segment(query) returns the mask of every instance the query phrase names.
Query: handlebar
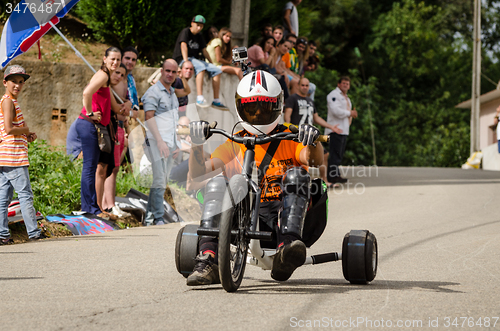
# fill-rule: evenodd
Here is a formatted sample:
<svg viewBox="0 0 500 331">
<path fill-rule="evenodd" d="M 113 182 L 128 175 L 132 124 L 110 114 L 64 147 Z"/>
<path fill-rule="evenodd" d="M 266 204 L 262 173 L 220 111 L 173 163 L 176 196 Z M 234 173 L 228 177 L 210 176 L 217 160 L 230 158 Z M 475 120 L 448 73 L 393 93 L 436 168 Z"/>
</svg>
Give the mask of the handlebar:
<svg viewBox="0 0 500 331">
<path fill-rule="evenodd" d="M 277 139 L 282 140 L 292 140 L 298 137 L 298 129 L 295 125 L 290 125 L 289 128 L 291 132 L 281 132 L 268 136 L 259 137 L 257 136 L 247 136 L 243 137 L 236 135 L 231 135 L 227 132 L 221 129 L 216 129 L 217 122 L 210 123 L 210 132 L 220 134 L 231 140 L 235 142 L 244 144 L 249 141 L 253 140 L 255 145 L 260 144 L 265 144 L 272 141 Z M 190 129 L 185 127 L 181 128 L 177 128 L 177 135 L 190 135 Z M 329 135 L 320 135 L 315 142 L 329 142 Z"/>
</svg>

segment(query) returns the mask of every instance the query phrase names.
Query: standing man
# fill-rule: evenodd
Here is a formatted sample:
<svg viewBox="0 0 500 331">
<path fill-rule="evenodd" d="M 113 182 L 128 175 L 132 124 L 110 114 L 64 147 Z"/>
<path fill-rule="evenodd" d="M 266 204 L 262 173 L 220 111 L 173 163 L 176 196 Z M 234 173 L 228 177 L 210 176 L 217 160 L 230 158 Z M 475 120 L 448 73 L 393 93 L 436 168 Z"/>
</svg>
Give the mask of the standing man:
<svg viewBox="0 0 500 331">
<path fill-rule="evenodd" d="M 181 31 L 177 39 L 174 50 L 173 55 L 178 64 L 182 65 L 183 62 L 189 61 L 193 64 L 196 78 L 197 97 L 196 104 L 204 108 L 209 107 L 209 105 L 203 96 L 203 87 L 204 73 L 206 71 L 212 80 L 213 85 L 214 99 L 211 106 L 223 110 L 229 110 L 222 103 L 219 98 L 220 80 L 221 69 L 212 64 L 212 60 L 206 49 L 206 43 L 201 33 L 205 23 L 205 18 L 201 15 L 196 15 L 192 20 L 191 27 L 186 28 Z M 205 62 L 206 58 L 209 62 Z"/>
<path fill-rule="evenodd" d="M 334 125 L 329 123 L 319 116 L 316 110 L 313 100 L 307 96 L 310 85 L 308 78 L 301 78 L 299 82 L 299 89 L 298 93 L 291 95 L 287 100 L 286 98 L 284 113 L 284 122 L 293 124 L 297 127 L 302 124 L 306 124 L 313 125 L 314 122 L 338 134 L 342 133 L 342 130 L 338 128 L 338 124 Z M 327 179 L 326 172 L 326 164 L 319 167 L 321 177 L 330 188 L 331 185 Z"/>
<path fill-rule="evenodd" d="M 145 153 L 149 161 L 152 165 L 153 179 L 147 205 L 145 222 L 147 226 L 155 224 L 159 225 L 164 223 L 163 219 L 164 211 L 163 203 L 164 201 L 164 194 L 174 159 L 179 151 L 180 143 L 177 139 L 176 134 L 176 130 L 178 122 L 178 110 L 179 104 L 172 85 L 177 76 L 178 66 L 176 61 L 172 59 L 167 59 L 163 64 L 161 70 L 161 76 L 157 83 L 150 87 L 146 92 L 142 98 L 145 114 L 146 124 L 148 128 L 147 135 L 149 142 L 149 147 L 146 147 Z"/>
<path fill-rule="evenodd" d="M 288 2 L 287 2 L 283 10 L 284 14 L 283 15 L 283 24 L 285 28 L 285 36 L 289 34 L 293 34 L 299 37 L 299 27 L 298 14 L 296 6 L 298 6 L 303 0 L 293 0 Z"/>
<path fill-rule="evenodd" d="M 127 71 L 126 73 L 127 81 L 127 87 L 129 96 L 132 103 L 132 108 L 138 111 L 139 107 L 139 103 L 138 96 L 135 79 L 132 74 L 132 72 L 136 65 L 138 56 L 138 52 L 133 46 L 129 46 L 123 49 L 122 62 L 126 67 Z"/>
<path fill-rule="evenodd" d="M 352 105 L 347 93 L 350 88 L 350 77 L 344 76 L 339 79 L 337 88 L 328 94 L 327 99 L 328 114 L 327 121 L 330 125 L 337 125 L 342 131 L 342 133 L 331 132 L 328 128 L 325 130 L 325 134 L 330 134 L 330 153 L 328 163 L 329 164 L 327 177 L 329 182 L 334 183 L 346 183 L 348 179 L 340 177 L 339 167 L 342 161 L 345 150 L 348 134 L 349 136 L 349 127 L 353 118 L 357 118 L 358 114 L 356 110 L 352 110 Z"/>
</svg>

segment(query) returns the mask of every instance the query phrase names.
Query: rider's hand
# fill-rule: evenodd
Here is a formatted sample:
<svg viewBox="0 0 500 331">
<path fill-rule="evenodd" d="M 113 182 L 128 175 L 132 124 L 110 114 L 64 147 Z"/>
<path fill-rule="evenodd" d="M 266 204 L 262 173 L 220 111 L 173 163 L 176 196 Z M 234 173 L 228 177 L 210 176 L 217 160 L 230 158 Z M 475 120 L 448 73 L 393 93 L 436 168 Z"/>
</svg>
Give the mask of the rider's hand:
<svg viewBox="0 0 500 331">
<path fill-rule="evenodd" d="M 197 144 L 197 145 L 202 144 L 212 135 L 210 131 L 210 129 L 209 122 L 205 121 L 192 121 L 189 125 L 190 131 L 190 135 L 192 143 Z"/>
<path fill-rule="evenodd" d="M 315 146 L 315 142 L 318 137 L 319 137 L 320 133 L 320 131 L 315 127 L 308 124 L 301 124 L 299 127 L 298 140 L 305 146 L 306 146 L 310 145 Z"/>
</svg>

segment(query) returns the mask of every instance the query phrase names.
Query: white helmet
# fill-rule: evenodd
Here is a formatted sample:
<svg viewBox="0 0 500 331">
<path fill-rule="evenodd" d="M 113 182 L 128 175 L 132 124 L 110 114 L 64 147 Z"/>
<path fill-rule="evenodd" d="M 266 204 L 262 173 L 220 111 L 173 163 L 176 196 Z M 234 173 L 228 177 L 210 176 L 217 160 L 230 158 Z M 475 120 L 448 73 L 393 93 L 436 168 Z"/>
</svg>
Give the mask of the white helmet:
<svg viewBox="0 0 500 331">
<path fill-rule="evenodd" d="M 280 120 L 283 108 L 283 92 L 279 83 L 273 75 L 261 70 L 258 70 L 245 76 L 240 82 L 237 88 L 235 99 L 236 107 L 239 118 L 242 122 L 242 127 L 250 133 L 257 135 L 270 133 L 276 127 Z"/>
</svg>

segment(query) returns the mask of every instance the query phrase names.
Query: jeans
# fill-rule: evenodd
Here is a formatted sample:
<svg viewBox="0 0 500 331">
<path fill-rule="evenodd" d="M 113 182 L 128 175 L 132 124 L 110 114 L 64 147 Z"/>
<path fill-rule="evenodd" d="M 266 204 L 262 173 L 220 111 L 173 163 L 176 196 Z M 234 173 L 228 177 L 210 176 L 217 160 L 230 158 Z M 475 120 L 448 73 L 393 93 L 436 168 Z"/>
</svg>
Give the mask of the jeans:
<svg viewBox="0 0 500 331">
<path fill-rule="evenodd" d="M 29 238 L 39 237 L 42 231 L 37 227 L 36 212 L 33 205 L 33 193 L 30 183 L 28 167 L 24 166 L 25 167 L 0 167 L 0 214 L 1 218 L 0 227 L 0 238 L 9 238 L 10 236 L 8 225 L 8 206 L 12 199 L 14 190 L 17 192 L 21 208 L 22 214 Z"/>
<path fill-rule="evenodd" d="M 164 195 L 170 172 L 173 166 L 174 160 L 172 156 L 173 149 L 170 149 L 170 153 L 167 158 L 161 157 L 157 146 L 157 142 L 153 139 L 149 139 L 150 146 L 146 148 L 145 153 L 152 166 L 153 179 L 147 205 L 145 222 L 147 226 L 155 224 L 159 221 L 163 221 L 164 209 Z"/>
<path fill-rule="evenodd" d="M 83 163 L 81 179 L 81 210 L 92 214 L 97 215 L 101 213 L 101 211 L 97 203 L 95 183 L 95 177 L 100 155 L 100 150 L 98 144 L 97 133 L 94 125 L 86 120 L 77 118 L 78 124 L 75 126 L 82 143 L 83 159 Z"/>
<path fill-rule="evenodd" d="M 189 57 L 188 59 L 193 65 L 196 77 L 200 72 L 205 71 L 207 72 L 210 78 L 221 74 L 222 73 L 221 69 L 211 63 L 206 62 L 200 60 L 193 57 Z M 180 68 L 183 64 L 183 60 L 179 65 Z"/>
<path fill-rule="evenodd" d="M 328 168 L 327 178 L 330 182 L 334 177 L 340 177 L 339 168 L 338 168 L 342 161 L 346 146 L 347 140 L 348 135 L 342 135 L 335 133 L 330 133 L 329 151 Z"/>
</svg>

